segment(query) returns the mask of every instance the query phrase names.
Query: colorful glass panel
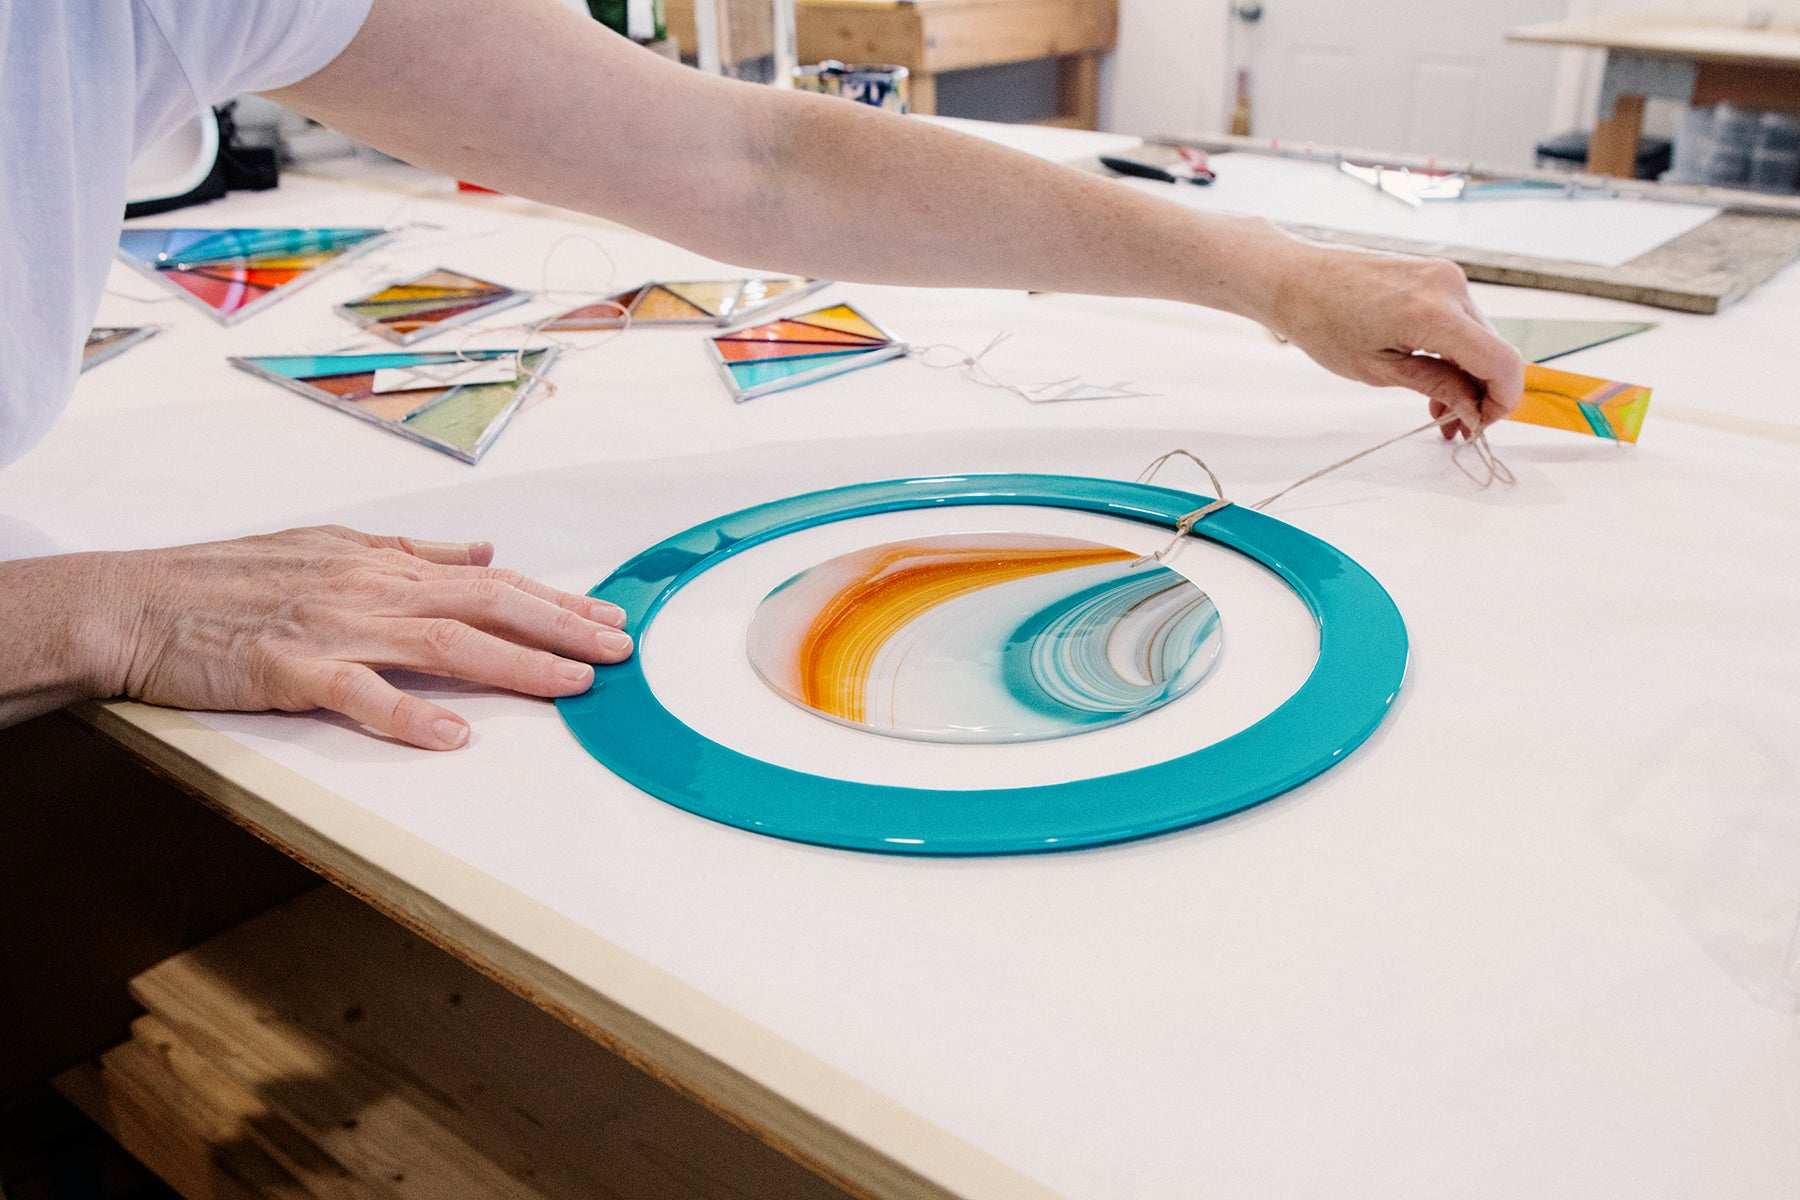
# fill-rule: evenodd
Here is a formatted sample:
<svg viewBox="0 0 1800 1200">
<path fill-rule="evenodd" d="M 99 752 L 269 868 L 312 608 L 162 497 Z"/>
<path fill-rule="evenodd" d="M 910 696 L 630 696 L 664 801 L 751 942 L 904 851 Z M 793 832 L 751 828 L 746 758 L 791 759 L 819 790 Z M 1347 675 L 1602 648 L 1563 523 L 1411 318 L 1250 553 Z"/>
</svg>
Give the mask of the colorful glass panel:
<svg viewBox="0 0 1800 1200">
<path fill-rule="evenodd" d="M 891 736 L 933 741 L 992 743 L 1054 738 L 1119 723 L 1166 704 L 1197 684 L 1215 662 L 1221 642 L 1219 616 L 1211 599 L 1186 577 L 1128 550 L 1064 537 L 1017 534 L 956 534 L 884 544 L 842 555 L 789 579 L 762 601 L 748 630 L 748 654 L 754 669 L 779 695 L 823 717 Z"/>
</svg>

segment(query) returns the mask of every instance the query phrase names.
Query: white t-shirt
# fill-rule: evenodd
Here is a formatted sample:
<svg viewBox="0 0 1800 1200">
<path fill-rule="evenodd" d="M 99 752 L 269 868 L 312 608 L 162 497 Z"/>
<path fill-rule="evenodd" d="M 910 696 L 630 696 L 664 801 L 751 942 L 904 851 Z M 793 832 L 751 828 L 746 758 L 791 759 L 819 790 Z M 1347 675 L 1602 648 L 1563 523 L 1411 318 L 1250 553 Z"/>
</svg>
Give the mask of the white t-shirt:
<svg viewBox="0 0 1800 1200">
<path fill-rule="evenodd" d="M 136 154 L 206 107 L 245 92 L 275 89 L 305 78 L 334 59 L 362 26 L 372 0 L 0 0 L 0 264 L 0 466 L 18 458 L 41 438 L 66 405 L 79 364 L 80 348 L 95 315 L 121 226 L 129 164 Z"/>
</svg>

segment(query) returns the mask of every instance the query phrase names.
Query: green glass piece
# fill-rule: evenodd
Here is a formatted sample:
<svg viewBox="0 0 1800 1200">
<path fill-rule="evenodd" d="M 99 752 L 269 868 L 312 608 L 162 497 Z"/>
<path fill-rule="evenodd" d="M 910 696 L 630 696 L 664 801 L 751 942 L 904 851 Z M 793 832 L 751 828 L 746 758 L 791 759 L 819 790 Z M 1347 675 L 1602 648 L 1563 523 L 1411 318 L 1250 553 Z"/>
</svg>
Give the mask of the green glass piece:
<svg viewBox="0 0 1800 1200">
<path fill-rule="evenodd" d="M 1655 328 L 1655 322 L 1573 320 L 1526 318 L 1493 318 L 1491 322 L 1502 339 L 1513 345 L 1528 362 L 1540 363 Z"/>
</svg>

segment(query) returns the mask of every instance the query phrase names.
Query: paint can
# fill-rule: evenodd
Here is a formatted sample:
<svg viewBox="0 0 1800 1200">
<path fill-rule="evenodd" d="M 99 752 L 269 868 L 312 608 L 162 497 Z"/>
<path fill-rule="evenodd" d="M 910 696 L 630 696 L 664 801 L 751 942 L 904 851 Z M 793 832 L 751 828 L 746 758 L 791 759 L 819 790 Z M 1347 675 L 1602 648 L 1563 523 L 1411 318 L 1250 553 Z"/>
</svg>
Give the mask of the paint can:
<svg viewBox="0 0 1800 1200">
<path fill-rule="evenodd" d="M 899 65 L 848 65 L 831 59 L 817 65 L 795 68 L 793 85 L 799 90 L 838 96 L 898 113 L 909 112 L 909 69 Z"/>
</svg>

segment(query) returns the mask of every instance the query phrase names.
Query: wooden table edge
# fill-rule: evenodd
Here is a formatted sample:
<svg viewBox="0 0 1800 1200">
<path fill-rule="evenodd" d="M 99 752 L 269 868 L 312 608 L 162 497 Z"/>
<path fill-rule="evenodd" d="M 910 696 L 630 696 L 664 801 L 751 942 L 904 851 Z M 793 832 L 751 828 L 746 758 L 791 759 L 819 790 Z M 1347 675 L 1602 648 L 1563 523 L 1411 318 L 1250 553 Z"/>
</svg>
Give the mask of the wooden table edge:
<svg viewBox="0 0 1800 1200">
<path fill-rule="evenodd" d="M 77 704 L 69 713 L 155 772 L 262 839 L 499 983 L 852 1195 L 877 1200 L 1058 1200 L 1058 1194 L 674 977 L 480 871 L 182 712 L 120 700 Z M 561 961 L 589 964 L 586 981 L 552 965 L 544 953 L 554 947 Z M 327 830 L 355 833 L 353 839 L 333 837 Z"/>
</svg>

